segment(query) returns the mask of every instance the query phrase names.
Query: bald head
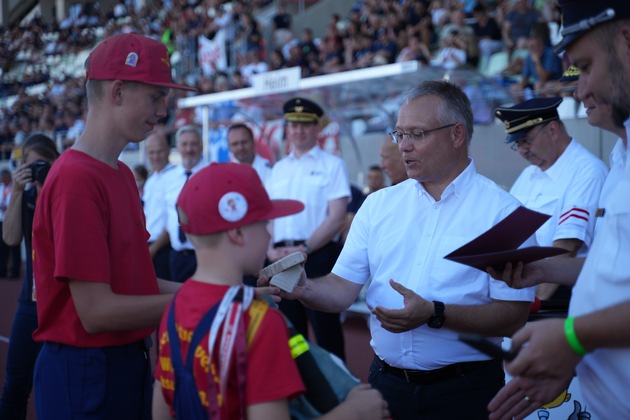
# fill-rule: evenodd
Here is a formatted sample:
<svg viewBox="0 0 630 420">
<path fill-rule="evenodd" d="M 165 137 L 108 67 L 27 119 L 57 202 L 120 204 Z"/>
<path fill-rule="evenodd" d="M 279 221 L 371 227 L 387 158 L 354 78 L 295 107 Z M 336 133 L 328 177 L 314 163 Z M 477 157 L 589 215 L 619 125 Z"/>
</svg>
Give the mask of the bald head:
<svg viewBox="0 0 630 420">
<path fill-rule="evenodd" d="M 397 144 L 393 143 L 390 136 L 388 136 L 383 139 L 380 150 L 380 166 L 390 179 L 393 185 L 408 179 L 408 176 L 402 159 L 402 155 Z"/>
</svg>

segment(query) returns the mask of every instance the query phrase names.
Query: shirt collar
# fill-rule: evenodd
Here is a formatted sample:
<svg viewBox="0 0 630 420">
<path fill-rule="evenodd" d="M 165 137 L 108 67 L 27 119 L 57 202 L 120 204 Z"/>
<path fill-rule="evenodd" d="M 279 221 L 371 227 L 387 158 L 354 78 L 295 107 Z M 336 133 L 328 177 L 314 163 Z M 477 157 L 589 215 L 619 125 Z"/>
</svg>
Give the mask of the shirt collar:
<svg viewBox="0 0 630 420">
<path fill-rule="evenodd" d="M 468 156 L 468 165 L 445 189 L 442 194 L 440 202 L 444 200 L 449 196 L 452 195 L 459 197 L 464 193 L 469 190 L 469 186 L 472 182 L 477 173 L 475 168 L 473 159 Z M 423 195 L 434 200 L 421 183 L 416 181 L 415 185 L 420 195 Z"/>
<path fill-rule="evenodd" d="M 545 171 L 541 171 L 539 167 L 537 172 L 541 172 L 547 175 L 551 180 L 555 182 L 562 179 L 562 170 L 571 164 L 571 160 L 577 147 L 577 143 L 574 139 L 570 139 L 572 140 L 563 152 L 554 163 Z"/>
<path fill-rule="evenodd" d="M 161 169 L 161 170 L 156 173 L 161 174 L 162 174 L 174 168 L 176 166 L 169 162 Z"/>
<path fill-rule="evenodd" d="M 626 157 L 628 149 L 629 148 L 625 147 L 624 148 L 623 139 L 619 138 L 616 143 L 611 152 L 609 158 L 610 166 L 612 167 L 618 164 L 624 164 Z"/>
<path fill-rule="evenodd" d="M 292 159 L 300 159 L 308 156 L 317 159 L 322 152 L 322 150 L 318 144 L 315 145 L 315 146 L 311 148 L 308 152 L 304 154 L 299 158 L 295 155 L 295 152 L 293 148 L 292 150 L 288 157 Z"/>
<path fill-rule="evenodd" d="M 203 158 L 191 169 L 192 174 L 193 173 L 195 173 L 203 167 L 207 165 L 206 164 Z M 180 164 L 178 167 L 181 174 L 184 174 L 188 171 L 183 167 L 184 166 Z"/>
</svg>

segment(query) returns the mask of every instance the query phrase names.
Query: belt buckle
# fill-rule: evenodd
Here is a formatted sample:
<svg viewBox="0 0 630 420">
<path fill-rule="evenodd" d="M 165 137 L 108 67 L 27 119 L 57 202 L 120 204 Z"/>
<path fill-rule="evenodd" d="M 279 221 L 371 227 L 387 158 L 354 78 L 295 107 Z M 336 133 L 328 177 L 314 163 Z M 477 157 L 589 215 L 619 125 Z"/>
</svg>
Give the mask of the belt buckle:
<svg viewBox="0 0 630 420">
<path fill-rule="evenodd" d="M 287 247 L 291 247 L 295 246 L 295 242 L 297 241 L 293 240 L 285 240 L 284 243 L 285 241 L 285 246 Z"/>
</svg>

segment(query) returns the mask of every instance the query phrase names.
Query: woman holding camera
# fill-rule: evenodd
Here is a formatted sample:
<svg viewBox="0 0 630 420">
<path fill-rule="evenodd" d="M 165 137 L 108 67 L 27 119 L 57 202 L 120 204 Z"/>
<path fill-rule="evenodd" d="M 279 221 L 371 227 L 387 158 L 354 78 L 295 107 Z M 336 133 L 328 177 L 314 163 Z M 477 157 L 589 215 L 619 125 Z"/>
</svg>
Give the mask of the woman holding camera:
<svg viewBox="0 0 630 420">
<path fill-rule="evenodd" d="M 19 245 L 23 237 L 26 245 L 26 260 L 24 281 L 12 327 L 7 358 L 4 388 L 0 402 L 0 419 L 26 419 L 28 400 L 32 388 L 34 367 L 41 344 L 33 341 L 32 334 L 37 327 L 37 315 L 33 285 L 32 254 L 32 229 L 36 200 L 52 163 L 60 156 L 53 140 L 43 134 L 35 134 L 27 138 L 22 148 L 23 162 L 14 173 L 12 195 L 5 215 L 2 236 L 3 240 L 10 245 Z"/>
</svg>

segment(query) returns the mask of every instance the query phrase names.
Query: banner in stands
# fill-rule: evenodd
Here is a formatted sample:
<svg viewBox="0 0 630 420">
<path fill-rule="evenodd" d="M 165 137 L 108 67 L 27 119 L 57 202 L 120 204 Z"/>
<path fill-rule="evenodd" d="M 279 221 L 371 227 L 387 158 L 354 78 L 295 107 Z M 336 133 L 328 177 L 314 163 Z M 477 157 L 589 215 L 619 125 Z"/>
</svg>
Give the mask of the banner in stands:
<svg viewBox="0 0 630 420">
<path fill-rule="evenodd" d="M 225 35 L 224 30 L 220 29 L 216 34 L 212 40 L 211 40 L 201 34 L 198 38 L 198 62 L 205 76 L 210 76 L 216 72 L 214 71 L 223 71 L 227 70 L 227 61 Z"/>
</svg>

